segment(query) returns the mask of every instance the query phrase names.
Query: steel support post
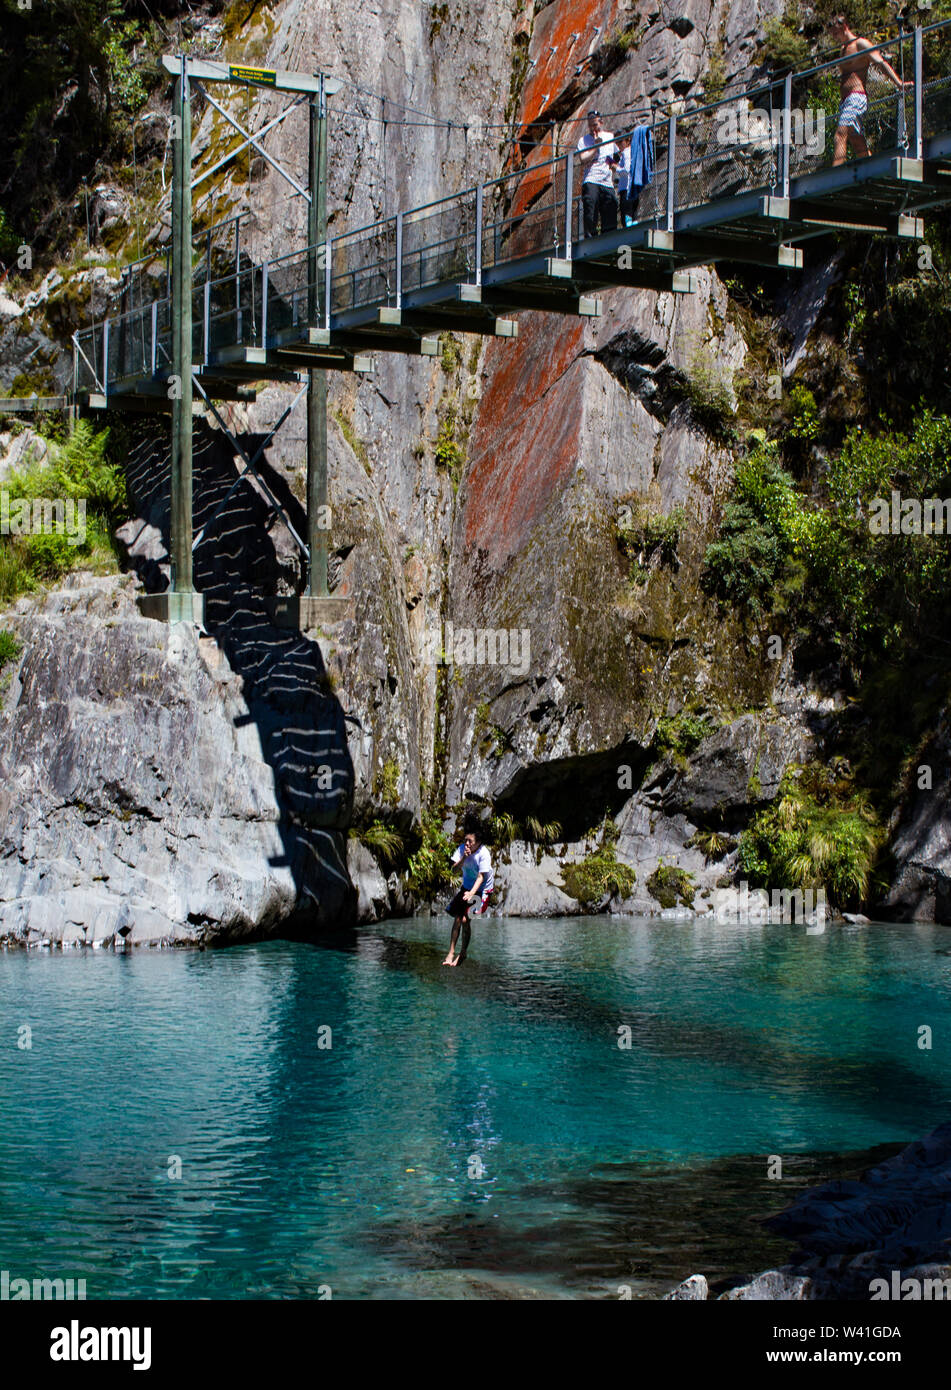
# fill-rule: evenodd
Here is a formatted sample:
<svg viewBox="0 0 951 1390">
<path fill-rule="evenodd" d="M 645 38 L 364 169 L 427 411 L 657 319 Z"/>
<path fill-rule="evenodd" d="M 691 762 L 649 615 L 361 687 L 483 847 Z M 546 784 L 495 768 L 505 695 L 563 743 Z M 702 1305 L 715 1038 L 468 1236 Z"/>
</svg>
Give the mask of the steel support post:
<svg viewBox="0 0 951 1390">
<path fill-rule="evenodd" d="M 914 32 L 914 143 L 913 158 L 920 161 L 923 157 L 923 39 L 922 30 L 919 25 Z"/>
<path fill-rule="evenodd" d="M 172 407 L 171 487 L 171 590 L 175 593 L 193 593 L 192 550 L 193 512 L 192 479 L 192 269 L 191 166 L 191 123 L 190 98 L 186 61 L 183 56 L 180 75 L 176 78 L 173 106 L 174 125 L 172 223 L 172 375 L 176 379 Z"/>
<path fill-rule="evenodd" d="M 666 230 L 673 231 L 676 206 L 676 131 L 677 127 L 676 116 L 671 115 L 668 120 L 668 143 L 666 193 Z"/>
<path fill-rule="evenodd" d="M 329 532 L 327 434 L 327 378 L 325 369 L 311 369 L 307 399 L 307 541 L 309 551 L 308 578 L 305 593 L 313 597 L 326 597 L 328 593 L 328 546 Z M 317 265 L 316 247 L 323 244 L 327 256 L 326 182 L 327 160 L 327 110 L 324 78 L 321 73 L 317 103 L 311 102 L 309 241 L 314 253 L 313 275 L 309 276 L 316 290 Z M 325 308 L 325 321 L 329 321 L 329 303 Z M 316 303 L 312 322 L 316 322 Z"/>
<path fill-rule="evenodd" d="M 782 139 L 780 154 L 779 183 L 779 197 L 788 198 L 790 185 L 790 166 L 792 106 L 792 73 L 786 73 L 783 86 Z"/>
</svg>

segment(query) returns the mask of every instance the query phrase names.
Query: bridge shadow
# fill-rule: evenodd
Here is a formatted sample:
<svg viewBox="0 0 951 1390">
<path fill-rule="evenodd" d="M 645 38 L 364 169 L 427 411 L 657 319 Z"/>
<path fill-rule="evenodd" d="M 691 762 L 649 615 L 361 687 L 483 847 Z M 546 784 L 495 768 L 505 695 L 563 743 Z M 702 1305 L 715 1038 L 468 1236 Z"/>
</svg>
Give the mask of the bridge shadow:
<svg viewBox="0 0 951 1390">
<path fill-rule="evenodd" d="M 233 447 L 224 433 L 196 420 L 193 438 L 194 536 L 202 538 L 194 552 L 194 587 L 205 595 L 205 627 L 242 681 L 246 713 L 235 720 L 236 727 L 255 725 L 263 758 L 273 771 L 282 851 L 269 860 L 270 868 L 290 871 L 296 903 L 279 930 L 283 937 L 311 939 L 325 930 L 348 931 L 355 919 L 356 893 L 346 868 L 347 831 L 352 813 L 354 773 L 348 747 L 344 712 L 331 686 L 319 645 L 299 630 L 275 627 L 269 616 L 264 595 L 299 590 L 304 575 L 300 555 L 261 489 L 239 478 Z M 124 528 L 131 567 L 138 572 L 148 592 L 163 592 L 169 583 L 170 507 L 170 433 L 167 423 L 146 420 L 130 427 L 127 480 L 132 513 L 138 520 Z M 283 476 L 261 459 L 259 469 L 300 535 L 306 535 L 306 514 Z M 263 436 L 245 433 L 236 436 L 251 457 Z M 261 923 L 259 935 L 272 936 L 271 924 Z"/>
</svg>

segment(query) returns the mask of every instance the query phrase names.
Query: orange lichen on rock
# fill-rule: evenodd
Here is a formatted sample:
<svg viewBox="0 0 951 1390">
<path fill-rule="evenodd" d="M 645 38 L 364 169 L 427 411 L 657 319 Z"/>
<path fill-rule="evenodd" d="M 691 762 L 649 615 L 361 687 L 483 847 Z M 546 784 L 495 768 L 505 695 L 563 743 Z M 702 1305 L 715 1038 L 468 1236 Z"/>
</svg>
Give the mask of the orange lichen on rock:
<svg viewBox="0 0 951 1390">
<path fill-rule="evenodd" d="M 603 42 L 611 21 L 614 5 L 611 0 L 575 0 L 570 4 L 557 0 L 537 16 L 532 38 L 531 55 L 536 62 L 523 86 L 520 117 L 524 126 L 538 119 L 548 107 L 552 99 L 565 91 L 574 82 L 576 71 Z"/>
<path fill-rule="evenodd" d="M 584 326 L 579 322 L 565 326 L 545 314 L 521 314 L 519 339 L 490 343 L 486 356 L 488 379 L 470 444 L 470 463 L 464 494 L 464 545 L 482 550 L 491 566 L 499 568 L 526 543 L 534 524 L 557 489 L 573 472 L 581 447 L 582 405 L 581 372 L 570 368 L 583 347 Z"/>
</svg>

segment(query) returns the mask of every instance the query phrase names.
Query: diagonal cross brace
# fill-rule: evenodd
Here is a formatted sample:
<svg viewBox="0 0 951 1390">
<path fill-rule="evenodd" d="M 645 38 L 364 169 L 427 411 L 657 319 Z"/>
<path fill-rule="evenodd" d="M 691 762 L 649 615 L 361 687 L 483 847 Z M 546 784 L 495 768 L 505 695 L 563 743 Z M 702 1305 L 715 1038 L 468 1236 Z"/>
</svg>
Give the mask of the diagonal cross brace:
<svg viewBox="0 0 951 1390">
<path fill-rule="evenodd" d="M 246 470 L 234 483 L 193 542 L 192 551 L 196 549 L 209 527 L 241 483 L 247 479 L 249 473 L 253 476 L 272 505 L 281 517 L 305 557 L 309 560 L 309 548 L 299 536 L 281 504 L 256 469 L 258 459 L 307 390 L 308 382 L 303 385 L 291 405 L 286 408 L 279 421 L 269 432 L 251 458 L 228 427 L 200 382 L 197 373 L 193 371 L 193 381 L 209 409 L 236 450 L 245 462 Z"/>
<path fill-rule="evenodd" d="M 249 136 L 243 143 L 233 149 L 210 168 L 193 180 L 192 185 L 193 189 L 217 172 L 247 148 L 253 141 Z M 260 140 L 292 113 L 305 98 L 301 96 L 294 101 L 269 122 L 256 132 L 255 139 Z"/>
<path fill-rule="evenodd" d="M 101 392 L 105 392 L 105 387 L 100 380 L 98 372 L 84 351 L 77 338 L 76 345 L 79 353 L 83 358 L 93 375 L 94 380 Z"/>
<path fill-rule="evenodd" d="M 241 124 L 203 88 L 196 82 L 203 94 L 209 102 L 245 139 L 248 145 L 253 146 L 266 161 L 291 184 L 294 190 L 310 202 L 310 193 L 290 175 L 263 147 L 259 142 L 257 137 L 247 132 Z M 298 102 L 287 108 L 287 112 L 295 108 Z M 238 152 L 233 150 L 232 155 Z"/>
</svg>

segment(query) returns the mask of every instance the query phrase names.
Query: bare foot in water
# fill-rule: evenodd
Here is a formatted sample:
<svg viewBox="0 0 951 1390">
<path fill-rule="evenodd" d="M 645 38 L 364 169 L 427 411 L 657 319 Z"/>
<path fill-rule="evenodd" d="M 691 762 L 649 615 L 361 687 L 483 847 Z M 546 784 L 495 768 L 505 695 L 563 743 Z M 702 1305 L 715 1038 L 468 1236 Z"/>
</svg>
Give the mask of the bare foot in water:
<svg viewBox="0 0 951 1390">
<path fill-rule="evenodd" d="M 451 953 L 443 960 L 442 964 L 450 966 L 454 965 L 456 962 Z"/>
<path fill-rule="evenodd" d="M 466 958 L 462 956 L 458 956 L 453 960 L 448 961 L 448 965 L 457 966 Z"/>
</svg>

